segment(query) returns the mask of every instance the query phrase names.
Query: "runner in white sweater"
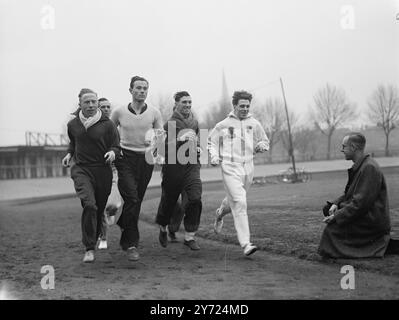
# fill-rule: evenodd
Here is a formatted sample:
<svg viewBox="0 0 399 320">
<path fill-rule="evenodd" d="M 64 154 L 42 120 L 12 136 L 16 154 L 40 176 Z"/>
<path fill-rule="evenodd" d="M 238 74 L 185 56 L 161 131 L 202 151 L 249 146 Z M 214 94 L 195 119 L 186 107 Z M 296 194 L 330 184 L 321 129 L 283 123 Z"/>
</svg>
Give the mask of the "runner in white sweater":
<svg viewBox="0 0 399 320">
<path fill-rule="evenodd" d="M 122 228 L 120 243 L 123 250 L 127 251 L 128 259 L 132 261 L 139 261 L 139 254 L 138 250 L 139 238 L 138 221 L 141 208 L 141 204 L 153 172 L 154 164 L 148 161 L 153 159 L 147 155 L 152 153 L 152 145 L 151 140 L 154 135 L 154 130 L 162 129 L 162 118 L 159 110 L 146 104 L 145 101 L 148 91 L 148 81 L 141 77 L 136 76 L 131 79 L 129 91 L 132 95 L 132 102 L 127 105 L 114 110 L 112 113 L 111 118 L 117 126 L 119 130 L 122 150 L 122 157 L 115 162 L 118 173 L 118 187 L 124 202 L 121 215 L 116 223 Z"/>
<path fill-rule="evenodd" d="M 250 242 L 250 233 L 247 212 L 247 204 L 246 195 L 252 183 L 254 171 L 253 157 L 255 152 L 266 152 L 269 148 L 269 140 L 264 130 L 261 125 L 249 112 L 252 95 L 245 91 L 236 91 L 233 96 L 232 102 L 234 109 L 224 120 L 216 124 L 215 128 L 211 132 L 208 138 L 208 148 L 211 158 L 211 164 L 214 166 L 221 164 L 223 182 L 227 196 L 222 202 L 221 206 L 217 211 L 217 216 L 215 224 L 215 231 L 220 232 L 223 221 L 223 215 L 227 214 L 231 210 L 234 219 L 234 223 L 240 245 L 244 250 L 244 254 L 247 256 L 255 252 L 258 248 Z"/>
</svg>

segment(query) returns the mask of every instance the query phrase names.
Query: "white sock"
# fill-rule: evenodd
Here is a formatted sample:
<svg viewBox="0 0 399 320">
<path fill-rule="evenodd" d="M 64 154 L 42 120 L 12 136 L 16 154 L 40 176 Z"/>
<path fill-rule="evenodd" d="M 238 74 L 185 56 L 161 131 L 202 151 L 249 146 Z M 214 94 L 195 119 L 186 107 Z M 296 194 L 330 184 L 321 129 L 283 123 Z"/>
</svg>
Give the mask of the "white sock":
<svg viewBox="0 0 399 320">
<path fill-rule="evenodd" d="M 185 235 L 184 237 L 186 241 L 194 240 L 195 232 L 187 232 L 186 230 Z"/>
</svg>

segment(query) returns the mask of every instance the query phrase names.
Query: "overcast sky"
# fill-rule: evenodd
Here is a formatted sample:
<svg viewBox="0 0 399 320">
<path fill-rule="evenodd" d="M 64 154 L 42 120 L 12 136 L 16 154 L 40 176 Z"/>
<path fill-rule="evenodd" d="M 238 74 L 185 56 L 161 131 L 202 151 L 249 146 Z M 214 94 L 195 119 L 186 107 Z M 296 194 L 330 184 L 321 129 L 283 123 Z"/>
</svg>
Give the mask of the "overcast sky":
<svg viewBox="0 0 399 320">
<path fill-rule="evenodd" d="M 155 105 L 160 95 L 170 96 L 178 90 L 189 90 L 193 99 L 193 108 L 203 110 L 221 97 L 223 69 L 230 94 L 237 89 L 251 90 L 257 100 L 262 101 L 267 97 L 281 97 L 279 78 L 283 79 L 289 108 L 300 114 L 305 113 L 316 91 L 328 82 L 344 89 L 351 100 L 363 111 L 367 105 L 367 100 L 378 84 L 399 84 L 399 0 L 372 0 L 346 1 L 332 0 L 276 1 L 254 0 L 131 0 L 127 1 L 71 0 L 0 0 L 0 146 L 23 144 L 25 130 L 55 133 L 62 133 L 69 114 L 76 107 L 78 91 L 83 87 L 91 88 L 117 105 L 127 104 L 131 99 L 128 89 L 131 76 L 142 75 L 150 81 L 148 101 Z"/>
</svg>

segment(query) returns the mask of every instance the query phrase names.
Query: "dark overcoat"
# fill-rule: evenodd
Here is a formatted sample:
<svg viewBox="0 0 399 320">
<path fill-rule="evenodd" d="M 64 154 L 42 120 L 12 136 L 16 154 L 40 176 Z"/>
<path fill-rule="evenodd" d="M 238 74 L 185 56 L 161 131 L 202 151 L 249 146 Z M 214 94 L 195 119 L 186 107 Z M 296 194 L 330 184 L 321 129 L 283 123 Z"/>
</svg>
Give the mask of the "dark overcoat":
<svg viewBox="0 0 399 320">
<path fill-rule="evenodd" d="M 338 206 L 334 220 L 325 227 L 321 239 L 318 251 L 320 255 L 335 258 L 360 258 L 383 257 L 389 242 L 391 225 L 390 221 L 388 197 L 386 182 L 384 177 L 377 162 L 368 155 L 365 155 L 348 170 L 348 180 L 344 194 L 332 202 Z"/>
</svg>

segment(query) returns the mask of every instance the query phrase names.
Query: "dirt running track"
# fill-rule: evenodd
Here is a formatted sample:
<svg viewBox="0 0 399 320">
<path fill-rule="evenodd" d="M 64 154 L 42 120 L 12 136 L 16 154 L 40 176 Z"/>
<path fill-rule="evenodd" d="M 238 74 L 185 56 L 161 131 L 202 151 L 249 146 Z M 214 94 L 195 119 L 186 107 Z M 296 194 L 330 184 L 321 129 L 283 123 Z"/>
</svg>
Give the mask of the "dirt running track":
<svg viewBox="0 0 399 320">
<path fill-rule="evenodd" d="M 240 247 L 210 240 L 198 239 L 202 249 L 197 252 L 191 251 L 181 243 L 170 244 L 165 249 L 158 244 L 158 229 L 153 225 L 140 221 L 141 243 L 140 251 L 141 259 L 137 262 L 128 262 L 118 245 L 120 230 L 116 227 L 112 227 L 110 232 L 109 249 L 96 252 L 96 261 L 92 264 L 81 263 L 84 251 L 81 243 L 80 218 L 81 207 L 77 198 L 66 199 L 28 203 L 6 202 L 0 203 L 0 289 L 4 297 L 22 299 L 188 299 L 327 299 L 399 299 L 399 279 L 374 273 L 355 271 L 355 290 L 342 290 L 340 284 L 341 279 L 344 275 L 340 273 L 340 265 L 314 262 L 258 251 L 250 258 L 243 257 Z M 40 285 L 43 275 L 40 271 L 43 265 L 52 265 L 55 270 L 55 290 L 43 290 Z M 181 240 L 183 234 L 178 234 Z"/>
</svg>

